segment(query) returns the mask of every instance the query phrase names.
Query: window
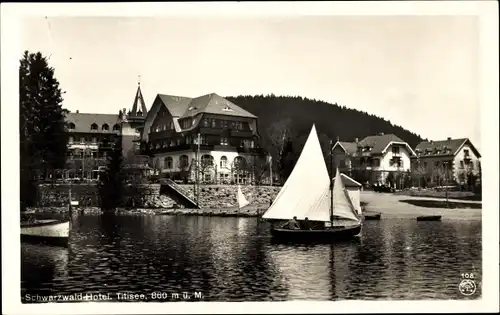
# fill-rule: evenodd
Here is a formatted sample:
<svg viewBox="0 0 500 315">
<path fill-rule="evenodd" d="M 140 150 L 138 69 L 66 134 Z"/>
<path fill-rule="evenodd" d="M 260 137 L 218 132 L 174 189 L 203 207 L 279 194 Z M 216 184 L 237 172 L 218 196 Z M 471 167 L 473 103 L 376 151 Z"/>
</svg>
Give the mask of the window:
<svg viewBox="0 0 500 315">
<path fill-rule="evenodd" d="M 95 137 L 92 138 L 92 142 L 93 144 L 97 143 L 97 138 Z"/>
<path fill-rule="evenodd" d="M 216 120 L 215 119 L 211 119 L 211 126 L 212 128 L 216 128 Z"/>
<path fill-rule="evenodd" d="M 227 105 L 221 110 L 226 111 L 234 111 Z"/>
<path fill-rule="evenodd" d="M 179 162 L 180 168 L 185 168 L 189 166 L 189 159 L 187 155 L 181 155 L 179 159 Z"/>
<path fill-rule="evenodd" d="M 103 130 L 108 131 L 109 129 L 109 128 L 108 124 L 103 124 L 102 129 Z"/>
<path fill-rule="evenodd" d="M 241 130 L 243 129 L 243 125 L 242 122 L 236 121 L 232 122 L 231 125 L 232 129 Z"/>
<path fill-rule="evenodd" d="M 373 159 L 373 166 L 376 167 L 380 167 L 380 160 L 378 159 Z"/>
<path fill-rule="evenodd" d="M 209 120 L 206 118 L 204 118 L 203 121 L 203 127 L 209 127 Z"/>
<path fill-rule="evenodd" d="M 191 127 L 192 123 L 191 124 L 191 120 L 190 118 L 186 118 L 181 121 L 181 126 L 183 129 L 187 129 L 187 128 Z"/>
<path fill-rule="evenodd" d="M 74 140 L 74 139 L 71 135 L 68 139 L 68 143 L 72 144 Z"/>
<path fill-rule="evenodd" d="M 400 152 L 400 147 L 398 146 L 392 146 L 392 153 L 395 154 L 399 154 Z"/>
<path fill-rule="evenodd" d="M 237 156 L 234 161 L 234 164 L 236 168 L 242 168 L 246 165 L 246 161 L 244 157 L 240 156 Z"/>
<path fill-rule="evenodd" d="M 80 143 L 83 144 L 84 144 L 86 139 L 83 137 L 80 138 Z"/>
<path fill-rule="evenodd" d="M 221 120 L 221 128 L 226 129 L 224 128 L 228 128 L 228 121 L 226 120 Z"/>
<path fill-rule="evenodd" d="M 220 145 L 227 146 L 228 144 L 228 138 L 226 137 L 221 137 L 220 141 Z"/>
<path fill-rule="evenodd" d="M 189 135 L 185 137 L 185 142 L 188 146 L 189 145 L 192 143 L 192 137 Z"/>
<path fill-rule="evenodd" d="M 120 129 L 120 125 L 119 124 L 115 124 L 113 127 L 114 132 L 115 131 L 119 131 Z"/>
<path fill-rule="evenodd" d="M 177 146 L 180 146 L 181 142 L 181 140 L 179 139 L 177 139 Z"/>
<path fill-rule="evenodd" d="M 164 165 L 166 169 L 172 169 L 173 160 L 172 157 L 166 157 L 164 160 Z"/>
<path fill-rule="evenodd" d="M 469 150 L 468 149 L 464 149 L 464 156 L 467 157 L 469 156 Z"/>
<path fill-rule="evenodd" d="M 168 143 L 169 142 L 165 140 L 163 141 L 162 142 L 162 147 L 165 148 L 167 147 Z"/>
<path fill-rule="evenodd" d="M 98 129 L 98 125 L 94 123 L 91 125 L 91 130 L 97 130 Z"/>
<path fill-rule="evenodd" d="M 426 170 L 427 168 L 427 162 L 424 162 L 423 165 Z"/>
<path fill-rule="evenodd" d="M 460 168 L 463 169 L 464 167 L 464 161 L 460 161 Z"/>
<path fill-rule="evenodd" d="M 222 168 L 226 168 L 227 166 L 227 162 L 228 160 L 226 156 L 222 156 L 220 160 L 220 167 Z"/>
<path fill-rule="evenodd" d="M 240 143 L 240 147 L 242 147 L 246 149 L 250 148 L 254 148 L 254 141 L 252 140 L 242 140 Z"/>
<path fill-rule="evenodd" d="M 213 165 L 214 163 L 213 159 L 214 160 L 213 156 L 205 154 L 201 158 L 201 163 L 205 165 Z"/>
<path fill-rule="evenodd" d="M 171 121 L 170 120 L 167 124 L 167 129 L 169 130 L 173 130 L 174 128 L 173 122 Z"/>
<path fill-rule="evenodd" d="M 68 127 L 70 131 L 71 130 L 74 130 L 75 128 L 75 124 L 73 123 L 69 123 Z"/>
</svg>

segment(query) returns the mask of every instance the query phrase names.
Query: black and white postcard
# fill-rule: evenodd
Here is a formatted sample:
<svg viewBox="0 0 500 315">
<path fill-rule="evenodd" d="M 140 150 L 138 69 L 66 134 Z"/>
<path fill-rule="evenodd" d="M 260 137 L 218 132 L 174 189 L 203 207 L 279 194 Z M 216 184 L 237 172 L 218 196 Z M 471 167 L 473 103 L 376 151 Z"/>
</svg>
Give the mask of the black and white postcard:
<svg viewBox="0 0 500 315">
<path fill-rule="evenodd" d="M 7 314 L 177 313 L 462 312 L 498 311 L 498 9 L 494 2 L 472 1 L 380 2 L 276 2 L 2 4 L 2 216 L 3 312 Z"/>
</svg>

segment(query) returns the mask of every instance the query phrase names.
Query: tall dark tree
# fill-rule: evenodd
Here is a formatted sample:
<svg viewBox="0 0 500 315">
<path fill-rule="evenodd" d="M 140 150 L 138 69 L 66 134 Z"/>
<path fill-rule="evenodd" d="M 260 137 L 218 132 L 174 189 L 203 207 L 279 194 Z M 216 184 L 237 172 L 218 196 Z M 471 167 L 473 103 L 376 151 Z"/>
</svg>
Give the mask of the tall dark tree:
<svg viewBox="0 0 500 315">
<path fill-rule="evenodd" d="M 20 151 L 21 207 L 32 205 L 36 199 L 37 174 L 46 175 L 59 168 L 63 168 L 65 163 L 68 137 L 66 130 L 65 115 L 68 111 L 62 108 L 63 97 L 58 81 L 54 75 L 54 68 L 49 67 L 47 59 L 40 53 L 30 53 L 26 50 L 20 62 L 19 73 L 19 81 L 20 111 L 19 115 L 20 123 Z"/>
<path fill-rule="evenodd" d="M 284 145 L 283 152 L 280 158 L 279 163 L 279 175 L 283 185 L 285 181 L 286 181 L 293 170 L 294 166 L 298 159 L 298 155 L 294 150 L 293 141 L 289 138 Z"/>
<path fill-rule="evenodd" d="M 120 139 L 116 139 L 111 152 L 107 156 L 107 164 L 104 170 L 100 173 L 98 186 L 100 205 L 101 209 L 105 212 L 110 212 L 122 205 L 125 191 L 126 179 L 124 168 L 124 161 Z"/>
</svg>

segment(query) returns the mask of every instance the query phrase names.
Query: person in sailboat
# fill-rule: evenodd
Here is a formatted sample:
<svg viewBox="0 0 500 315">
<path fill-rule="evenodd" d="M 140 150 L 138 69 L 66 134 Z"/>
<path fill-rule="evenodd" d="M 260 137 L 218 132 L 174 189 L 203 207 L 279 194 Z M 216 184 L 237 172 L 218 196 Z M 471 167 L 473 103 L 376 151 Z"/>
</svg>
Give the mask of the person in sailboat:
<svg viewBox="0 0 500 315">
<path fill-rule="evenodd" d="M 312 225 L 311 225 L 309 220 L 308 217 L 305 217 L 304 221 L 302 223 L 302 229 L 305 230 L 312 230 Z"/>
<path fill-rule="evenodd" d="M 295 230 L 293 229 L 300 229 L 300 226 L 297 220 L 297 218 L 295 215 L 293 218 L 284 225 L 284 228 Z"/>
</svg>

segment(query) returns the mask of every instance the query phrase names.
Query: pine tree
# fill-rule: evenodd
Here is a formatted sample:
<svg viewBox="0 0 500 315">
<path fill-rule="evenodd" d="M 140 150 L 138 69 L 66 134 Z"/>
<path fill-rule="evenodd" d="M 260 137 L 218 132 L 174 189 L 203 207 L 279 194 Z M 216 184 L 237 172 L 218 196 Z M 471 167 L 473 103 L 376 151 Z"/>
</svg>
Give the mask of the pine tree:
<svg viewBox="0 0 500 315">
<path fill-rule="evenodd" d="M 100 178 L 98 187 L 100 204 L 101 209 L 105 212 L 110 212 L 122 205 L 122 202 L 125 189 L 125 177 L 123 168 L 124 162 L 121 143 L 119 137 L 114 144 L 111 152 L 107 157 L 107 165 L 104 171 L 100 173 L 99 179 Z"/>
<path fill-rule="evenodd" d="M 40 53 L 30 53 L 26 50 L 20 62 L 19 72 L 20 122 L 20 154 L 21 204 L 22 208 L 33 204 L 36 199 L 37 173 L 46 174 L 56 169 L 65 167 L 68 136 L 66 132 L 65 116 L 68 111 L 62 108 L 63 97 L 58 81 L 54 75 L 54 69 L 49 66 L 46 58 Z"/>
</svg>

